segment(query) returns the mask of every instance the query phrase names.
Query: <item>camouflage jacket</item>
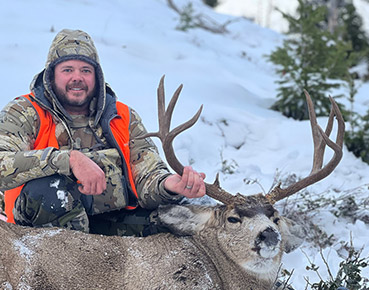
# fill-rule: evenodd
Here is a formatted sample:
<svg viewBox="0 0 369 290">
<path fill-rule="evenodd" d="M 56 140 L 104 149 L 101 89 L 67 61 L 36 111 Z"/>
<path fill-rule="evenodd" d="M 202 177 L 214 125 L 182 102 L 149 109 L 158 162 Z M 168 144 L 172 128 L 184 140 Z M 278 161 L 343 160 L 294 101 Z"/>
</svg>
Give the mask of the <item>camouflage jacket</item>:
<svg viewBox="0 0 369 290">
<path fill-rule="evenodd" d="M 28 99 L 21 97 L 17 98 L 8 104 L 0 113 L 0 190 L 7 190 L 21 185 L 30 180 L 58 173 L 64 175 L 71 176 L 69 165 L 69 150 L 79 150 L 96 162 L 105 171 L 106 175 L 118 172 L 118 176 L 124 175 L 124 162 L 120 157 L 117 149 L 110 145 L 106 138 L 112 137 L 104 135 L 101 122 L 111 119 L 114 113 L 116 99 L 113 91 L 107 85 L 106 102 L 106 107 L 99 123 L 94 125 L 94 117 L 80 117 L 66 118 L 58 112 L 54 111 L 51 104 L 42 92 L 42 83 L 36 80 L 33 89 L 38 103 L 52 113 L 56 128 L 55 132 L 59 146 L 58 150 L 51 147 L 39 150 L 34 150 L 33 145 L 36 139 L 40 125 L 38 114 Z M 168 169 L 160 157 L 156 147 L 150 138 L 142 139 L 136 138 L 146 132 L 139 116 L 134 110 L 130 108 L 130 122 L 129 126 L 130 140 L 130 164 L 139 199 L 138 200 L 139 205 L 145 208 L 154 208 L 163 203 L 177 202 L 181 196 L 167 192 L 163 186 L 163 180 L 170 174 Z M 124 185 L 120 184 L 120 178 L 111 178 L 104 196 L 118 196 Z M 116 209 L 124 208 L 129 201 L 115 198 L 113 204 L 110 204 L 108 209 L 97 206 L 95 213 Z M 102 197 L 101 205 L 105 202 Z"/>
<path fill-rule="evenodd" d="M 55 134 L 59 147 L 58 149 L 52 147 L 36 150 L 34 145 L 40 128 L 40 118 L 30 101 L 23 97 L 17 98 L 7 105 L 0 114 L 0 190 L 5 190 L 17 187 L 31 180 L 56 174 L 71 176 L 69 164 L 69 154 L 71 150 L 79 150 L 99 165 L 104 171 L 107 178 L 107 188 L 102 195 L 94 196 L 95 209 L 94 213 L 99 213 L 138 204 L 145 208 L 156 208 L 160 203 L 175 202 L 182 198 L 178 195 L 169 193 L 163 188 L 163 181 L 170 173 L 158 154 L 157 149 L 149 138 L 139 140 L 135 138 L 146 132 L 140 118 L 134 110 L 130 110 L 129 135 L 130 160 L 126 162 L 121 156 L 121 151 L 110 130 L 110 121 L 116 117 L 116 96 L 110 87 L 106 84 L 96 48 L 90 36 L 81 30 L 74 30 L 64 29 L 55 36 L 49 51 L 45 67 L 41 72 L 37 74 L 31 84 L 31 91 L 37 104 L 50 113 L 56 126 Z M 89 105 L 89 116 L 71 116 L 65 109 L 60 102 L 54 91 L 53 85 L 54 79 L 54 69 L 57 64 L 71 59 L 87 62 L 95 67 L 96 88 L 95 95 Z M 126 182 L 127 178 L 127 166 L 130 166 L 138 196 L 138 201 L 130 197 L 130 183 Z"/>
</svg>

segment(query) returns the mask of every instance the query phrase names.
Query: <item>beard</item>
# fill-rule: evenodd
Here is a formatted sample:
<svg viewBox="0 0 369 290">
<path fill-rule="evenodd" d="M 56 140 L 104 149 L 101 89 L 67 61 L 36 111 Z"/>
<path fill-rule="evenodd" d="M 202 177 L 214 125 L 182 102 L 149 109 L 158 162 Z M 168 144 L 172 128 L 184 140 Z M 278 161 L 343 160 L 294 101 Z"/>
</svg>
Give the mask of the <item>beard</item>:
<svg viewBox="0 0 369 290">
<path fill-rule="evenodd" d="M 94 96 L 96 91 L 95 87 L 89 92 L 85 98 L 80 98 L 72 99 L 68 96 L 68 92 L 72 92 L 72 88 L 78 88 L 82 89 L 81 94 L 85 92 L 88 92 L 88 88 L 85 84 L 81 83 L 68 85 L 64 88 L 57 87 L 53 81 L 52 86 L 52 88 L 57 98 L 62 106 L 68 111 L 77 112 L 75 113 L 82 112 L 88 108 L 90 102 Z M 77 91 L 76 91 L 72 93 L 77 95 L 80 93 Z"/>
</svg>

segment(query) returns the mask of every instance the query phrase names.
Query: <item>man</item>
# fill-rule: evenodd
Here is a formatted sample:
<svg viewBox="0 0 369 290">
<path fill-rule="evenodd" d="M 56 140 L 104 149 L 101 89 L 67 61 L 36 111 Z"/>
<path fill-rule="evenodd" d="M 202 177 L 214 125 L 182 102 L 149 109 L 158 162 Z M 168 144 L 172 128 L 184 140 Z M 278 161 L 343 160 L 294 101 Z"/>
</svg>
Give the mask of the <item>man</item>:
<svg viewBox="0 0 369 290">
<path fill-rule="evenodd" d="M 134 110 L 116 100 L 116 96 L 110 87 L 105 83 L 97 52 L 92 40 L 88 34 L 82 31 L 65 29 L 57 34 L 50 48 L 45 68 L 42 72 L 36 75 L 31 85 L 31 93 L 17 98 L 5 107 L 0 116 L 0 190 L 5 190 L 5 210 L 8 222 L 35 227 L 55 226 L 99 234 L 144 236 L 164 230 L 155 224 L 155 209 L 161 204 L 178 202 L 185 196 L 189 198 L 202 197 L 205 193 L 204 174 L 195 172 L 191 167 L 186 167 L 182 176 L 171 174 L 159 156 L 156 147 L 150 139 L 136 139 L 146 132 L 139 116 Z"/>
</svg>

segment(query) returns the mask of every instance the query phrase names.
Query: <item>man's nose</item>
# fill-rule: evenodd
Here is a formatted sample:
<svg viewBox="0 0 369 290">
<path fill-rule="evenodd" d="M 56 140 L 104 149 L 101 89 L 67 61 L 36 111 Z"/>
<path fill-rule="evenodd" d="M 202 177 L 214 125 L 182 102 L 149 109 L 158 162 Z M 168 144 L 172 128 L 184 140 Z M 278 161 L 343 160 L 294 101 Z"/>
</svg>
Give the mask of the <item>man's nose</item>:
<svg viewBox="0 0 369 290">
<path fill-rule="evenodd" d="M 83 80 L 83 76 L 82 73 L 76 70 L 76 71 L 73 72 L 72 77 L 72 81 L 79 81 Z"/>
</svg>

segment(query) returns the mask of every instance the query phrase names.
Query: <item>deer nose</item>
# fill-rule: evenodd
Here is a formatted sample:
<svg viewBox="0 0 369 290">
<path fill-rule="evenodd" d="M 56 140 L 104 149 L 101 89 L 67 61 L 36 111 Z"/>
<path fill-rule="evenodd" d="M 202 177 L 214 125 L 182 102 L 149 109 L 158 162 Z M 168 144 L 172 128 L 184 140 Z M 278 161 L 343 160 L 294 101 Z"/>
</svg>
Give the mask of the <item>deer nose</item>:
<svg viewBox="0 0 369 290">
<path fill-rule="evenodd" d="M 259 243 L 259 244 L 263 242 L 267 247 L 273 247 L 277 245 L 280 241 L 280 236 L 273 228 L 269 227 L 264 230 L 265 231 L 260 232 L 257 239 L 257 243 Z"/>
</svg>

